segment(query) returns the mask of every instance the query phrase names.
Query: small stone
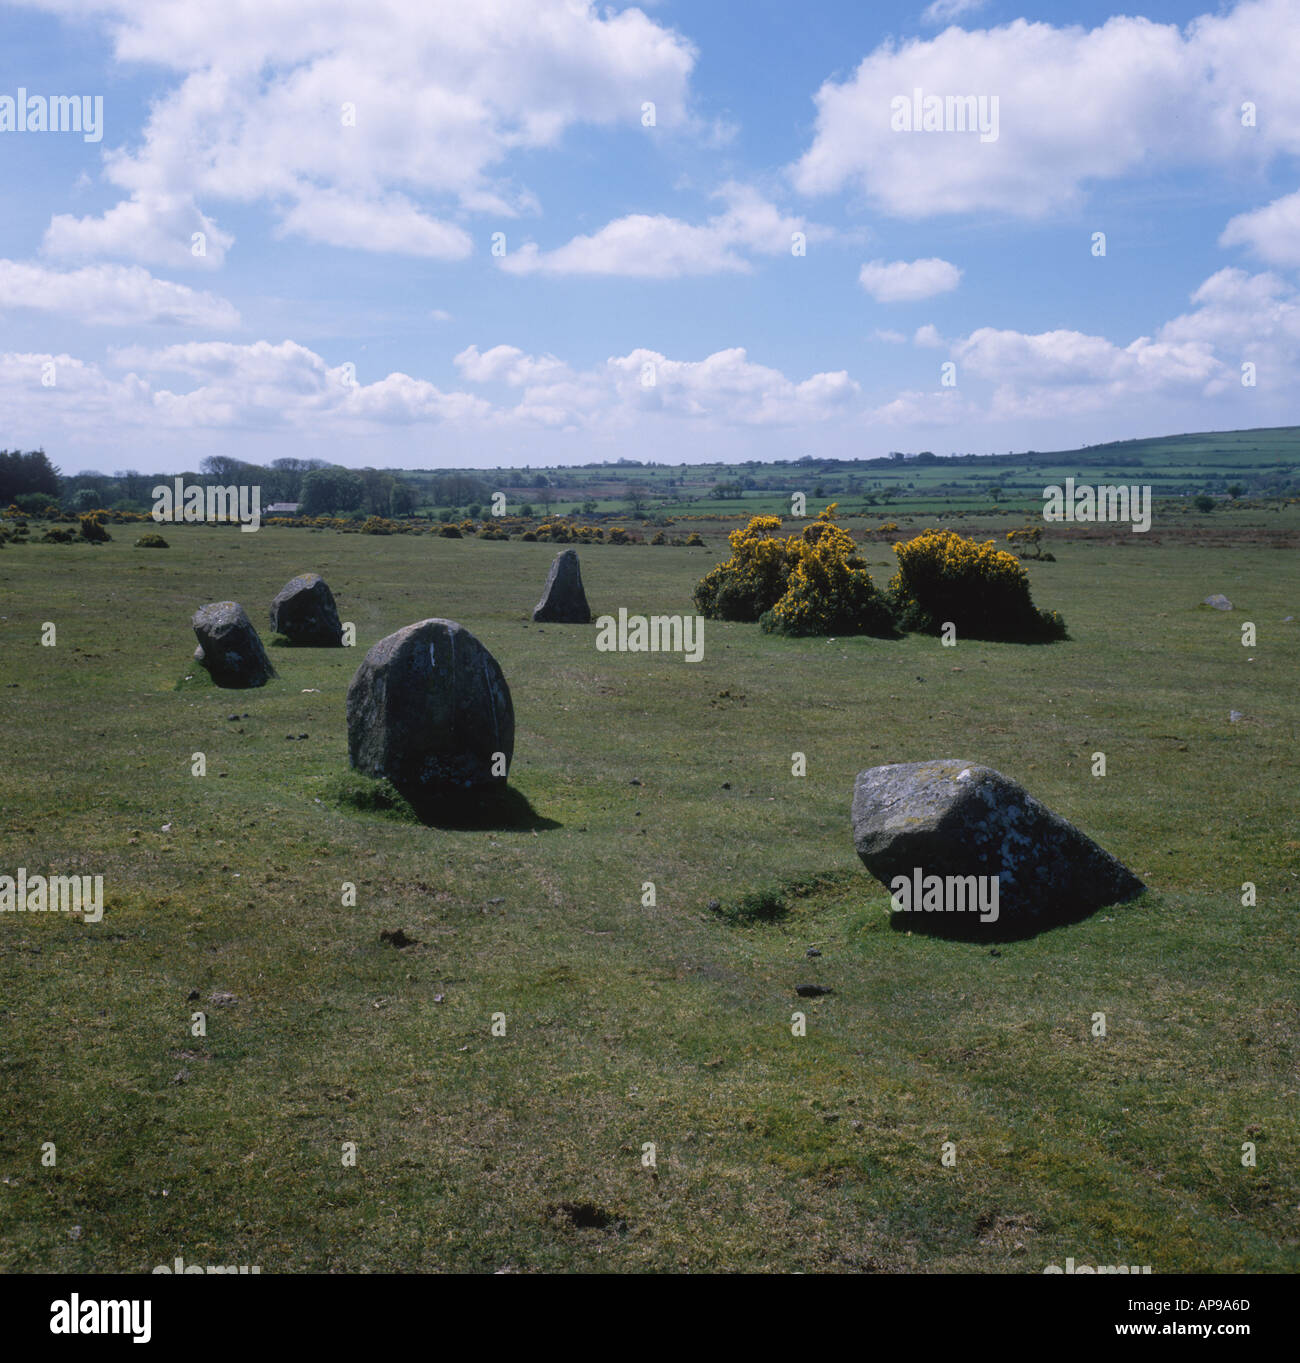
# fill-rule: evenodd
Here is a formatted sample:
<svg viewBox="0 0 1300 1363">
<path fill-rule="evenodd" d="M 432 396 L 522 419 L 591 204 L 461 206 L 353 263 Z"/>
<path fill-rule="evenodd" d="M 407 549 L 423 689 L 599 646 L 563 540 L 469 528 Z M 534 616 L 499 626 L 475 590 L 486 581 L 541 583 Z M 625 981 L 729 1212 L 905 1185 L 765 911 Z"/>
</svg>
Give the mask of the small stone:
<svg viewBox="0 0 1300 1363">
<path fill-rule="evenodd" d="M 1217 610 L 1226 611 L 1232 610 L 1233 606 L 1231 602 L 1224 594 L 1213 594 L 1204 599 L 1203 604 L 1211 607 Z"/>
<path fill-rule="evenodd" d="M 533 612 L 533 622 L 590 624 L 592 617 L 582 583 L 577 551 L 569 547 L 558 553 L 552 564 L 541 598 Z"/>
<path fill-rule="evenodd" d="M 192 617 L 192 627 L 199 642 L 194 654 L 195 660 L 206 668 L 215 684 L 227 688 L 258 688 L 276 675 L 258 635 L 241 605 L 232 601 L 205 604 Z"/>
<path fill-rule="evenodd" d="M 814 947 L 811 947 L 806 950 L 806 957 L 811 958 L 816 958 L 821 956 L 822 954 L 820 950 Z"/>
<path fill-rule="evenodd" d="M 717 898 L 708 900 L 707 907 L 709 911 L 717 911 L 721 906 L 720 902 Z"/>
<path fill-rule="evenodd" d="M 199 991 L 195 989 L 196 990 L 191 990 L 187 996 L 187 1001 L 196 1001 L 201 997 Z"/>
<path fill-rule="evenodd" d="M 318 574 L 306 573 L 291 579 L 273 599 L 270 610 L 270 621 L 272 629 L 288 638 L 292 643 L 311 646 L 342 647 L 342 628 L 334 599 L 329 587 Z"/>
</svg>

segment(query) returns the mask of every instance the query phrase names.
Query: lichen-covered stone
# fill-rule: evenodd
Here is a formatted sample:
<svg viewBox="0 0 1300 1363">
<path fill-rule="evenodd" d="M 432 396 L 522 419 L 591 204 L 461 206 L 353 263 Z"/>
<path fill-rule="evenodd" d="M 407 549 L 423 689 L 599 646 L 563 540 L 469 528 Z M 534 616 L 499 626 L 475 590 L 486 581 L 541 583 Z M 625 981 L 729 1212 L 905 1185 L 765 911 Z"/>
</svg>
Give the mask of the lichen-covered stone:
<svg viewBox="0 0 1300 1363">
<path fill-rule="evenodd" d="M 569 548 L 558 553 L 551 566 L 541 599 L 534 609 L 532 618 L 536 622 L 590 624 L 592 616 L 582 583 L 578 555 L 575 549 Z"/>
<path fill-rule="evenodd" d="M 342 628 L 334 598 L 329 587 L 317 573 L 303 573 L 291 579 L 273 599 L 270 610 L 271 628 L 296 644 L 324 647 L 342 647 Z"/>
<path fill-rule="evenodd" d="M 370 776 L 388 778 L 408 799 L 441 800 L 478 789 L 504 786 L 513 752 L 514 716 L 509 687 L 495 658 L 470 632 L 451 620 L 430 618 L 403 628 L 374 644 L 357 670 L 346 695 L 350 765 Z"/>
<path fill-rule="evenodd" d="M 912 876 L 917 869 L 934 876 L 997 876 L 1000 914 L 996 923 L 982 924 L 972 915 L 907 913 L 907 927 L 947 935 L 1015 936 L 1084 917 L 1098 908 L 1130 899 L 1145 887 L 1132 872 L 1073 825 L 1031 796 L 1017 783 L 991 768 L 951 759 L 881 766 L 860 772 L 855 782 L 851 819 L 856 850 L 869 871 L 888 887 L 897 876 Z"/>
<path fill-rule="evenodd" d="M 242 606 L 238 602 L 226 601 L 203 605 L 192 617 L 192 626 L 199 642 L 194 654 L 195 660 L 207 669 L 215 684 L 224 688 L 239 689 L 260 687 L 276 674 L 257 633 Z"/>
</svg>

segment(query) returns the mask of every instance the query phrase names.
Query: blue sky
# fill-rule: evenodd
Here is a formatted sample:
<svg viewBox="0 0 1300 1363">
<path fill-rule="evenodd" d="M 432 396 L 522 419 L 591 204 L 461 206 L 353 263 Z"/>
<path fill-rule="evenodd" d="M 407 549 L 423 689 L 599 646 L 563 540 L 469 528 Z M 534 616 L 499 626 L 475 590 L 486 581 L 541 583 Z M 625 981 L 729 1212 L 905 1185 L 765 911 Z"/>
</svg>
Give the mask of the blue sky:
<svg viewBox="0 0 1300 1363">
<path fill-rule="evenodd" d="M 672 2 L 595 7 L 580 0 L 484 0 L 468 8 L 393 0 L 169 5 L 138 0 L 35 0 L 0 8 L 0 446 L 44 447 L 65 471 L 194 468 L 205 454 L 320 457 L 354 466 L 538 465 L 626 457 L 670 462 L 1055 448 L 1167 432 L 1295 423 L 1300 334 L 1300 0 L 1256 0 L 1218 8 L 1154 3 L 1127 17 L 1102 4 Z M 996 100 L 998 134 L 898 129 L 893 98 L 923 93 Z M 4 99 L 102 96 L 104 135 L 5 130 Z"/>
</svg>

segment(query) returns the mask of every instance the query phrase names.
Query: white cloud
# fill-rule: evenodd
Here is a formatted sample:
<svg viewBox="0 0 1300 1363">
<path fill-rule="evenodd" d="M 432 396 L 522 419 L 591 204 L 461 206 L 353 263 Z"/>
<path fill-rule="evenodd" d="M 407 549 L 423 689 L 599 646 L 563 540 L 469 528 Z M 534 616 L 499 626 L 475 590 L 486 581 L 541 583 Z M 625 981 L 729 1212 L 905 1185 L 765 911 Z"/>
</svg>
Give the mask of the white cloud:
<svg viewBox="0 0 1300 1363">
<path fill-rule="evenodd" d="M 455 357 L 455 370 L 466 386 L 499 385 L 490 397 L 398 372 L 365 383 L 300 343 L 202 341 L 114 352 L 105 369 L 71 356 L 0 355 L 0 421 L 20 439 L 35 431 L 50 449 L 62 443 L 93 445 L 111 431 L 119 446 L 171 448 L 177 431 L 211 446 L 232 430 L 269 442 L 291 434 L 296 449 L 314 447 L 335 458 L 343 449 L 394 449 L 399 427 L 413 450 L 426 427 L 438 427 L 440 443 L 491 463 L 554 434 L 558 458 L 588 458 L 636 448 L 643 457 L 670 448 L 688 458 L 726 448 L 734 458 L 761 445 L 770 458 L 781 448 L 781 431 L 817 428 L 827 448 L 861 449 L 874 424 L 901 430 L 1039 422 L 1056 431 L 1066 415 L 1090 414 L 1117 434 L 1153 413 L 1186 413 L 1194 401 L 1206 424 L 1279 424 L 1292 399 L 1293 375 L 1300 362 L 1300 288 L 1273 274 L 1224 269 L 1197 288 L 1185 313 L 1125 344 L 1067 328 L 1031 333 L 987 326 L 946 342 L 931 325 L 917 329 L 915 342 L 943 345 L 957 366 L 958 387 L 933 386 L 867 396 L 843 369 L 793 377 L 755 361 L 741 347 L 683 360 L 644 347 L 582 367 L 512 345 L 468 346 Z M 1259 388 L 1242 389 L 1239 368 L 1245 360 L 1258 365 Z M 52 357 L 58 370 L 56 389 L 42 388 L 39 365 Z"/>
<path fill-rule="evenodd" d="M 964 15 L 974 13 L 986 7 L 988 0 L 935 0 L 922 13 L 922 22 L 936 26 L 948 24 Z"/>
<path fill-rule="evenodd" d="M 191 197 L 183 195 L 139 193 L 116 205 L 101 216 L 54 215 L 48 227 L 42 244 L 42 253 L 60 259 L 85 260 L 108 256 L 162 265 L 171 268 L 217 268 L 235 239 L 196 207 Z"/>
<path fill-rule="evenodd" d="M 957 289 L 963 271 L 943 259 L 931 257 L 908 262 L 904 261 L 886 262 L 878 260 L 862 265 L 859 276 L 859 284 L 878 302 L 904 302 L 921 300 Z"/>
<path fill-rule="evenodd" d="M 1257 256 L 1270 264 L 1287 267 L 1300 267 L 1300 190 L 1275 200 L 1266 206 L 1234 217 L 1230 220 L 1220 238 L 1222 246 L 1244 245 Z"/>
<path fill-rule="evenodd" d="M 569 373 L 567 366 L 553 356 L 533 357 L 514 346 L 499 345 L 481 353 L 476 345 L 471 345 L 454 357 L 454 365 L 467 381 L 478 384 L 502 382 L 512 386 L 521 386 L 555 380 Z"/>
<path fill-rule="evenodd" d="M 925 324 L 917 328 L 913 338 L 913 344 L 918 347 L 931 348 L 944 348 L 947 343 L 933 324 Z"/>
<path fill-rule="evenodd" d="M 98 265 L 62 272 L 35 263 L 0 260 L 0 308 L 25 308 L 66 315 L 89 324 L 126 326 L 157 323 L 225 330 L 239 326 L 239 312 L 224 299 L 155 277 L 139 266 Z"/>
<path fill-rule="evenodd" d="M 55 219 L 47 248 L 177 262 L 177 206 L 219 201 L 267 203 L 281 214 L 284 227 L 319 240 L 446 258 L 464 254 L 463 230 L 443 220 L 449 212 L 513 213 L 536 206 L 534 195 L 513 183 L 506 164 L 514 153 L 554 147 L 575 124 L 639 127 L 642 101 L 654 100 L 658 128 L 692 128 L 688 84 L 697 54 L 689 41 L 632 7 L 617 13 L 584 0 L 491 0 L 452 9 L 400 0 L 275 0 L 236 0 L 214 5 L 139 4 L 134 0 L 96 0 L 71 12 L 107 24 L 121 63 L 161 65 L 179 81 L 152 105 L 141 144 L 106 155 L 106 176 L 130 197 L 99 219 Z M 314 211 L 322 203 L 343 205 L 347 222 L 333 226 Z M 68 0 L 30 0 L 66 16 Z M 384 230 L 381 219 L 388 204 L 398 207 L 398 221 Z"/>
<path fill-rule="evenodd" d="M 890 344 L 905 344 L 908 338 L 904 333 L 893 330 L 877 328 L 872 334 L 872 339 Z"/>
<path fill-rule="evenodd" d="M 790 252 L 795 231 L 815 240 L 821 233 L 799 217 L 786 216 L 753 188 L 730 182 L 715 194 L 726 202 L 726 209 L 698 226 L 666 215 L 633 214 L 610 222 L 592 235 L 576 237 L 561 247 L 544 253 L 532 242 L 502 258 L 502 268 L 516 274 L 610 275 L 659 279 L 724 272 L 745 273 L 752 269 L 748 254 L 782 255 Z"/>
<path fill-rule="evenodd" d="M 458 226 L 434 220 L 423 214 L 402 195 L 392 194 L 374 202 L 352 198 L 336 191 L 302 188 L 297 203 L 285 215 L 279 227 L 279 235 L 294 235 L 331 245 L 385 253 L 393 253 L 447 260 L 462 260 L 471 254 L 474 246 L 468 233 Z"/>
<path fill-rule="evenodd" d="M 814 141 L 791 170 L 796 186 L 807 195 L 859 189 L 873 206 L 905 219 L 985 210 L 1029 219 L 1079 206 L 1086 183 L 1155 173 L 1176 166 L 1260 167 L 1279 154 L 1300 154 L 1300 27 L 1295 0 L 1244 0 L 1227 13 L 1198 18 L 1184 29 L 1139 18 L 1117 17 L 1094 29 L 1019 20 L 989 30 L 948 29 L 932 38 L 882 43 L 843 81 L 828 80 L 816 94 L 817 116 Z M 930 95 L 998 98 L 998 139 L 984 142 L 978 132 L 896 132 L 891 126 L 891 101 L 919 89 Z M 1257 127 L 1242 126 L 1240 105 L 1249 99 L 1261 110 Z"/>
<path fill-rule="evenodd" d="M 742 347 L 717 352 L 698 362 L 670 360 L 657 352 L 643 349 L 606 361 L 606 370 L 613 377 L 620 400 L 635 411 L 661 413 L 745 425 L 785 425 L 824 420 L 850 401 L 860 388 L 844 371 L 817 374 L 796 383 L 776 370 L 751 362 Z"/>
</svg>

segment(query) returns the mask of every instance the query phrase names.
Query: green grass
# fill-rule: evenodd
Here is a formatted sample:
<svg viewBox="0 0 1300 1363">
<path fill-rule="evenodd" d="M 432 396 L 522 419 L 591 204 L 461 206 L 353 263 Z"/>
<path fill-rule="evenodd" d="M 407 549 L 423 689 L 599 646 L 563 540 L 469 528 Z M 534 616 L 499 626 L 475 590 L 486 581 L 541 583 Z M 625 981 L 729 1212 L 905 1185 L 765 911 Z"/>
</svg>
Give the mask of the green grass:
<svg viewBox="0 0 1300 1363">
<path fill-rule="evenodd" d="M 0 555 L 1 871 L 102 873 L 108 910 L 99 925 L 17 914 L 0 917 L 1 1270 L 144 1270 L 169 1261 L 260 1264 L 264 1270 L 1032 1270 L 1053 1262 L 1150 1263 L 1155 1271 L 1297 1269 L 1297 1147 L 1298 631 L 1294 547 L 1182 542 L 1177 534 L 1095 542 L 1050 540 L 1057 562 L 1029 565 L 1037 605 L 1064 613 L 1072 641 L 1036 648 L 922 638 L 791 640 L 708 621 L 704 660 L 597 653 L 594 628 L 529 625 L 553 546 L 267 530 L 251 535 L 178 525 L 165 552 L 134 551 L 128 526 L 107 546 L 9 545 Z M 1014 777 L 1132 866 L 1151 888 L 1141 900 L 1033 939 L 992 948 L 891 931 L 887 895 L 855 858 L 847 815 L 854 775 L 865 766 L 941 755 L 987 763 Z M 344 692 L 365 648 L 393 629 L 432 614 L 459 619 L 493 651 L 512 686 L 518 729 L 511 783 L 539 817 L 512 828 L 431 828 L 376 807 L 347 767 Z M 220 691 L 193 669 L 189 614 L 206 600 L 237 598 L 264 634 L 271 595 L 302 570 L 322 572 L 357 631 L 357 650 L 272 649 L 279 678 L 256 692 Z M 581 551 L 594 611 L 689 611 L 692 586 L 723 549 L 723 527 L 701 527 L 710 550 L 598 547 Z M 865 548 L 877 582 L 893 571 L 887 543 Z M 1233 598 L 1232 614 L 1197 609 L 1213 590 Z M 416 944 L 397 950 L 379 934 L 401 928 Z M 1258 647 L 1240 645 L 1241 621 L 1257 623 Z M 832 986 L 825 998 L 797 998 L 802 983 Z M 1256 1142 L 1258 1167 L 1241 1167 L 1242 1142 Z M 1239 904 L 1245 880 L 1258 884 L 1258 907 Z M 190 1036 L 194 1010 L 207 1012 L 207 1037 Z M 957 1143 L 957 1167 L 940 1166 L 942 1142 Z"/>
</svg>

